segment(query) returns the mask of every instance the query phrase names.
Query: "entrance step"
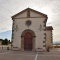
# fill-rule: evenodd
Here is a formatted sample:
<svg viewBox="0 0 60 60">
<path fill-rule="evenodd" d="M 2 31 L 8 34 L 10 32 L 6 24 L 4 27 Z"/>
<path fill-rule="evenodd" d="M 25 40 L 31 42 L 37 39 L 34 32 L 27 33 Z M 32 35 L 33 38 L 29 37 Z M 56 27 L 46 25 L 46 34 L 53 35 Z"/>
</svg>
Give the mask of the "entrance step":
<svg viewBox="0 0 60 60">
<path fill-rule="evenodd" d="M 11 49 L 16 51 L 17 50 L 21 50 L 17 47 L 14 47 Z"/>
<path fill-rule="evenodd" d="M 44 53 L 44 49 L 41 48 L 37 48 L 36 51 L 38 53 Z"/>
</svg>

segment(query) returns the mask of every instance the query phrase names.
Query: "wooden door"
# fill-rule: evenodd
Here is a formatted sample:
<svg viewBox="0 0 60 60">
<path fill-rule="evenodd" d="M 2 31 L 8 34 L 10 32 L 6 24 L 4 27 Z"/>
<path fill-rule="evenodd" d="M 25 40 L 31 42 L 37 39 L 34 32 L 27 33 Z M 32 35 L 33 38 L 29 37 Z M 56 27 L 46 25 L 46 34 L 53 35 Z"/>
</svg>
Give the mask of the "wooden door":
<svg viewBox="0 0 60 60">
<path fill-rule="evenodd" d="M 25 33 L 24 40 L 24 50 L 32 50 L 32 34 L 30 32 L 26 32 L 28 33 Z"/>
</svg>

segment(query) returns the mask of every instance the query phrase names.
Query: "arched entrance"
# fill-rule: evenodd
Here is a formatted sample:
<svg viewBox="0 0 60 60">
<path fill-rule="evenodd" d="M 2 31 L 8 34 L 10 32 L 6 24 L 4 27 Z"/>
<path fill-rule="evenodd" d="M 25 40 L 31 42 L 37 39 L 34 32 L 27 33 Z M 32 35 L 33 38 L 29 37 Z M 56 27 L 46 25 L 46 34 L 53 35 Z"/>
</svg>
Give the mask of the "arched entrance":
<svg viewBox="0 0 60 60">
<path fill-rule="evenodd" d="M 36 38 L 34 31 L 33 31 L 29 29 L 25 30 L 24 30 L 21 36 L 21 48 L 24 50 L 30 50 L 30 51 L 35 49 L 35 36 Z"/>
<path fill-rule="evenodd" d="M 24 38 L 24 50 L 32 50 L 32 38 L 33 38 L 31 33 L 30 32 L 26 32 Z"/>
</svg>

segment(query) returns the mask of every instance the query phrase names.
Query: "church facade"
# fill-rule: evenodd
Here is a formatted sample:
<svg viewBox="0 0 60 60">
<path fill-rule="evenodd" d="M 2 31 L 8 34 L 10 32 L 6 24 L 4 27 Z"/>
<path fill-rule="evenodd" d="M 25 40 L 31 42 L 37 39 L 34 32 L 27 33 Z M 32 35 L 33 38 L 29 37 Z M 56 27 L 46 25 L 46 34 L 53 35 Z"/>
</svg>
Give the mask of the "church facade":
<svg viewBox="0 0 60 60">
<path fill-rule="evenodd" d="M 30 8 L 28 8 L 20 12 L 13 16 L 12 17 L 13 22 L 12 27 L 12 46 L 13 50 L 15 48 L 18 50 L 26 50 L 35 51 L 37 49 L 42 49 L 46 51 L 47 47 L 51 47 L 52 45 L 52 30 L 53 30 L 52 26 L 48 27 L 46 27 L 47 19 L 48 18 L 47 15 L 37 11 Z"/>
</svg>

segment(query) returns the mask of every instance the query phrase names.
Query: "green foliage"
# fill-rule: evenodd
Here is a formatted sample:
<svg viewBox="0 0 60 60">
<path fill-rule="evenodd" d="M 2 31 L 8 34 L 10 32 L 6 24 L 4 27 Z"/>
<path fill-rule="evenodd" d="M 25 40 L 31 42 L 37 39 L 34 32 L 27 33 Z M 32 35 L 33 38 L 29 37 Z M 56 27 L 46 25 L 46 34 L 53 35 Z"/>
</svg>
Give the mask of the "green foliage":
<svg viewBox="0 0 60 60">
<path fill-rule="evenodd" d="M 6 39 L 0 39 L 1 42 L 2 40 L 2 45 L 7 45 L 11 43 L 9 39 L 8 41 L 7 37 Z"/>
<path fill-rule="evenodd" d="M 1 42 L 3 39 L 0 39 Z"/>
<path fill-rule="evenodd" d="M 8 39 L 4 39 L 2 42 L 2 45 L 8 45 Z"/>
</svg>

